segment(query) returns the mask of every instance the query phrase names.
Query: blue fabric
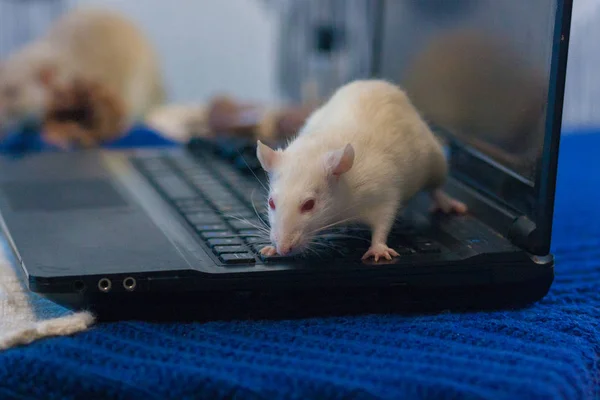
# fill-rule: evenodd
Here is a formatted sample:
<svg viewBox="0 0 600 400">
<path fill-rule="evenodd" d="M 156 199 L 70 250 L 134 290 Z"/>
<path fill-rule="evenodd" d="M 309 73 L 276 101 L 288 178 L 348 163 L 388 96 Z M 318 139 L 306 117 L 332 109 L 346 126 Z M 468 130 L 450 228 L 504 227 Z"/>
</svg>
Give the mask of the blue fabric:
<svg viewBox="0 0 600 400">
<path fill-rule="evenodd" d="M 20 156 L 28 154 L 46 151 L 59 151 L 58 148 L 44 141 L 38 131 L 27 129 L 12 132 L 3 139 L 0 143 L 0 154 L 15 156 Z M 156 131 L 144 125 L 140 124 L 130 129 L 125 135 L 113 141 L 104 144 L 103 147 L 110 149 L 117 149 L 149 147 L 167 147 L 177 145 L 177 143 L 166 138 Z"/>
<path fill-rule="evenodd" d="M 253 321 L 171 324 L 128 322 L 104 324 L 76 336 L 43 340 L 26 347 L 0 353 L 0 398 L 142 398 L 146 399 L 229 398 L 300 399 L 323 398 L 454 399 L 600 399 L 600 211 L 598 199 L 600 194 L 600 134 L 564 137 L 561 149 L 553 244 L 557 262 L 557 277 L 549 295 L 532 307 L 518 311 L 422 316 L 380 315 L 282 321 Z"/>
</svg>

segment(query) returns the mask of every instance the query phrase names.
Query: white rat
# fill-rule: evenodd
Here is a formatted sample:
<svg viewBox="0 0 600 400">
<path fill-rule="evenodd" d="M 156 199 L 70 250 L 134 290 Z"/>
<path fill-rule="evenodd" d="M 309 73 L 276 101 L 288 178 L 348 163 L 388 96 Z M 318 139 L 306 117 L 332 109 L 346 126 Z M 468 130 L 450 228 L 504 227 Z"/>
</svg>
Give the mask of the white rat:
<svg viewBox="0 0 600 400">
<path fill-rule="evenodd" d="M 431 191 L 434 210 L 463 213 L 468 210 L 464 204 L 448 196 L 441 188 L 447 177 L 447 161 L 440 144 L 403 91 L 393 84 L 380 80 L 358 80 L 340 87 L 327 102 L 310 116 L 296 138 L 286 148 L 274 150 L 259 141 L 257 145 L 257 157 L 269 177 L 270 189 L 268 203 L 270 228 L 270 239 L 275 246 L 264 247 L 262 255 L 286 255 L 304 250 L 319 232 L 327 228 L 350 221 L 367 224 L 371 230 L 371 245 L 362 260 L 373 257 L 376 262 L 381 258 L 389 260 L 399 255 L 395 250 L 387 246 L 387 240 L 398 210 L 417 193 L 424 190 Z"/>
</svg>

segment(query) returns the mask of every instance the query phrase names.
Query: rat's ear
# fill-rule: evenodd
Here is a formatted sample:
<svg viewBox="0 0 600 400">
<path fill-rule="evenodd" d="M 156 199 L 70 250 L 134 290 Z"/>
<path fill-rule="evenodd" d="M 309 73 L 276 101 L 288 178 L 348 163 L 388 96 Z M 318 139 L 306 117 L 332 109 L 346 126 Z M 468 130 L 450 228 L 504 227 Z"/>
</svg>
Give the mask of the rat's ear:
<svg viewBox="0 0 600 400">
<path fill-rule="evenodd" d="M 257 157 L 262 167 L 266 172 L 270 172 L 275 168 L 278 163 L 281 156 L 281 151 L 271 149 L 270 147 L 264 144 L 259 140 L 257 142 Z"/>
<path fill-rule="evenodd" d="M 343 149 L 341 149 L 329 152 L 326 155 L 325 162 L 325 166 L 328 174 L 338 177 L 343 174 L 349 171 L 352 167 L 354 162 L 355 154 L 353 146 L 351 144 L 347 144 Z"/>
<path fill-rule="evenodd" d="M 57 73 L 57 69 L 55 65 L 51 63 L 46 63 L 41 65 L 37 72 L 37 78 L 39 82 L 43 85 L 47 87 L 51 85 L 55 80 Z"/>
</svg>

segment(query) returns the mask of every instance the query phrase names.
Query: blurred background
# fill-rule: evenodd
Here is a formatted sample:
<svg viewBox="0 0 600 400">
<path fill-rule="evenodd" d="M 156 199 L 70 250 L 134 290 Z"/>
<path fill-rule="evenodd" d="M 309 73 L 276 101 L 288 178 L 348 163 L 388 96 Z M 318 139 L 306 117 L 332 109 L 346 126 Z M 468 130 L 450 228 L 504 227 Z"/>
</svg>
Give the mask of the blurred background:
<svg viewBox="0 0 600 400">
<path fill-rule="evenodd" d="M 210 0 L 176 0 L 176 7 L 173 2 L 158 0 L 133 1 L 129 0 L 0 0 L 0 60 L 28 41 L 44 33 L 55 18 L 72 7 L 89 5 L 105 7 L 119 11 L 135 22 L 146 34 L 159 52 L 168 91 L 169 100 L 180 102 L 194 101 L 208 97 L 216 90 L 231 91 L 237 95 L 265 101 L 273 100 L 276 95 L 275 75 L 277 14 L 261 1 L 253 0 L 214 1 Z"/>
<path fill-rule="evenodd" d="M 242 98 L 261 101 L 273 101 L 284 95 L 278 87 L 280 61 L 280 57 L 288 56 L 288 63 L 302 54 L 283 55 L 277 38 L 284 29 L 285 11 L 293 1 L 245 0 L 177 0 L 176 4 L 162 0 L 133 1 L 129 0 L 0 0 L 0 59 L 46 30 L 53 19 L 70 7 L 78 5 L 98 5 L 118 10 L 137 22 L 154 43 L 162 58 L 169 99 L 175 102 L 185 102 L 206 99 L 218 91 L 229 92 Z M 600 63 L 600 41 L 600 0 L 575 0 L 564 121 L 565 125 L 583 125 L 600 126 L 600 78 L 597 68 Z M 362 2 L 361 1 L 342 1 L 337 4 Z M 300 30 L 303 26 L 297 21 L 296 29 Z"/>
<path fill-rule="evenodd" d="M 400 25 L 391 35 L 402 34 L 404 29 L 412 40 L 393 40 L 393 49 L 386 49 L 384 71 L 387 78 L 397 72 L 385 70 L 386 65 L 396 68 L 417 53 L 415 47 L 423 48 L 433 32 L 469 18 L 483 27 L 496 26 L 505 32 L 515 32 L 516 42 L 528 44 L 518 50 L 542 67 L 537 77 L 529 78 L 529 70 L 523 69 L 522 75 L 505 78 L 520 88 L 519 79 L 530 82 L 549 73 L 544 70 L 550 49 L 547 39 L 553 21 L 552 6 L 556 0 L 501 1 L 485 0 L 456 0 L 449 2 L 435 0 L 388 2 L 386 15 L 381 15 L 376 6 L 378 0 L 179 0 L 170 2 L 162 0 L 0 0 L 0 61 L 25 44 L 43 34 L 57 17 L 76 6 L 99 6 L 118 11 L 138 24 L 159 53 L 168 104 L 208 103 L 217 95 L 225 93 L 237 101 L 264 104 L 317 104 L 336 87 L 349 80 L 368 76 L 372 70 L 383 70 L 371 56 L 381 22 L 388 18 L 396 18 L 386 22 L 386 29 Z M 600 127 L 600 78 L 596 72 L 600 61 L 599 41 L 594 38 L 600 37 L 600 0 L 575 0 L 563 124 L 568 131 L 573 127 Z M 460 130 L 490 128 L 469 120 L 470 127 L 437 114 L 433 99 L 414 96 L 432 116 Z M 480 45 L 491 47 L 494 43 L 472 41 L 478 35 L 457 36 L 455 43 L 438 44 L 441 48 L 470 46 L 481 54 Z M 409 83 L 417 95 L 426 88 L 417 75 Z M 527 128 L 520 119 L 518 129 L 534 129 L 540 117 L 534 114 Z M 505 61 L 491 57 L 487 69 L 497 67 Z M 539 94 L 531 94 L 532 104 L 539 104 Z M 519 97 L 517 91 L 496 96 Z M 483 119 L 486 109 L 479 111 Z M 429 63 L 441 64 L 430 58 Z M 432 65 L 422 64 L 424 70 Z M 493 138 L 484 137 L 490 144 Z M 471 104 L 478 102 L 465 98 Z M 514 117 L 506 114 L 506 120 Z"/>
</svg>

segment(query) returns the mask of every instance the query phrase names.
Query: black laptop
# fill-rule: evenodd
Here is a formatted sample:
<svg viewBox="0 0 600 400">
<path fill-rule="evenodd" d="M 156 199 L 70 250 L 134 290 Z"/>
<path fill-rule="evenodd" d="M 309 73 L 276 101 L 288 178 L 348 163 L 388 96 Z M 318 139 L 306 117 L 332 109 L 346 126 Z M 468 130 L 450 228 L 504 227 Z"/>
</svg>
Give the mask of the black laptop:
<svg viewBox="0 0 600 400">
<path fill-rule="evenodd" d="M 417 196 L 397 220 L 388 244 L 401 254 L 391 262 L 360 261 L 369 244 L 367 231 L 355 226 L 336 227 L 321 236 L 322 250 L 288 257 L 262 257 L 259 249 L 268 244 L 258 230 L 266 221 L 265 177 L 256 159 L 254 141 L 220 135 L 217 139 L 194 139 L 185 148 L 123 152 L 103 150 L 44 154 L 0 161 L 0 207 L 3 231 L 26 275 L 29 289 L 67 305 L 94 309 L 111 314 L 132 305 L 146 309 L 169 302 L 173 314 L 179 307 L 173 300 L 183 296 L 186 304 L 207 305 L 212 311 L 230 299 L 239 299 L 238 306 L 251 308 L 261 299 L 274 306 L 285 299 L 327 306 L 335 295 L 341 303 L 367 304 L 368 299 L 411 307 L 480 307 L 486 305 L 516 306 L 534 302 L 545 296 L 554 278 L 554 262 L 550 249 L 555 184 L 572 1 L 534 1 L 547 12 L 546 23 L 538 24 L 548 53 L 542 137 L 531 161 L 531 173 L 519 172 L 484 148 L 473 145 L 432 121 L 432 127 L 447 138 L 452 173 L 446 189 L 469 206 L 470 212 L 465 216 L 430 215 L 426 196 Z M 396 40 L 385 34 L 392 22 L 386 20 L 407 11 L 394 9 L 400 2 L 386 2 L 388 9 L 381 14 L 384 28 L 376 37 L 375 57 L 390 57 L 385 44 Z M 413 10 L 424 18 L 438 18 L 434 8 Z M 379 60 L 376 75 L 385 77 L 386 60 Z M 415 34 L 424 30 L 423 25 L 413 24 Z M 481 1 L 481 7 L 502 3 Z"/>
</svg>

